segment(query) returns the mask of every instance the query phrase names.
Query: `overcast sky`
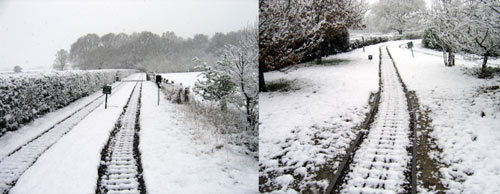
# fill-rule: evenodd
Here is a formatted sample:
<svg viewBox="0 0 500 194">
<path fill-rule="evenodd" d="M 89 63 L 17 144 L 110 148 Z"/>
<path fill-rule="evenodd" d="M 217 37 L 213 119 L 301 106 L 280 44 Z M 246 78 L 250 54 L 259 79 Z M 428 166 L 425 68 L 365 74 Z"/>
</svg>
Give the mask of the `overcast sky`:
<svg viewBox="0 0 500 194">
<path fill-rule="evenodd" d="M 19 65 L 25 69 L 46 68 L 51 68 L 57 49 L 69 49 L 71 44 L 84 34 L 91 33 L 96 33 L 100 36 L 107 33 L 119 33 L 123 32 L 129 34 L 134 32 L 149 31 L 159 34 L 166 31 L 173 31 L 179 36 L 187 38 L 199 33 L 211 36 L 216 32 L 226 32 L 239 30 L 249 24 L 255 23 L 258 18 L 258 0 L 252 0 L 107 0 L 47 0 L 43 1 L 35 0 L 0 0 L 0 70 L 12 70 L 15 65 Z"/>
</svg>

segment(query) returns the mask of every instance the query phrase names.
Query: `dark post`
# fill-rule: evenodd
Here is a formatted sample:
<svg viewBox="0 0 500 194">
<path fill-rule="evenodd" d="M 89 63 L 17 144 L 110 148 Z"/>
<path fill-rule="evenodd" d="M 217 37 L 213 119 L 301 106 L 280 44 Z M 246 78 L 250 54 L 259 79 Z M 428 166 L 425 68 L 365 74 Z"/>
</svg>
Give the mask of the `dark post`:
<svg viewBox="0 0 500 194">
<path fill-rule="evenodd" d="M 158 106 L 159 104 L 160 100 L 160 96 L 159 92 L 160 94 L 160 89 L 161 85 L 162 77 L 161 75 L 156 75 L 156 81 L 158 88 Z"/>
<path fill-rule="evenodd" d="M 105 94 L 105 109 L 107 109 L 107 102 L 108 94 Z"/>
</svg>

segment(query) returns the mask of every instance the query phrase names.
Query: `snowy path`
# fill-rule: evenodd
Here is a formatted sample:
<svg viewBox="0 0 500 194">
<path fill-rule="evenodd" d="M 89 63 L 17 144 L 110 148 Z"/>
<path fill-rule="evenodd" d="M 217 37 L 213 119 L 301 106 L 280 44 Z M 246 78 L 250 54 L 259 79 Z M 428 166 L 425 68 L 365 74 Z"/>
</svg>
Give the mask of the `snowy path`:
<svg viewBox="0 0 500 194">
<path fill-rule="evenodd" d="M 346 177 L 349 180 L 342 187 L 342 193 L 405 193 L 404 185 L 408 183 L 405 173 L 408 169 L 408 165 L 411 158 L 406 150 L 410 145 L 409 136 L 410 132 L 409 125 L 409 113 L 407 107 L 407 102 L 402 85 L 399 80 L 395 69 L 385 49 L 381 50 L 381 72 L 382 88 L 379 109 L 368 135 L 356 152 L 349 172 Z"/>
<path fill-rule="evenodd" d="M 443 63 L 442 52 L 421 47 L 421 43 L 414 41 L 416 49 L 429 53 L 435 53 L 438 57 L 415 52 L 415 57 L 411 57 L 411 52 L 405 48 L 401 49 L 399 45 L 404 44 L 410 40 L 404 40 L 391 43 L 389 48 L 394 59 L 398 65 L 398 69 L 408 88 L 415 91 L 422 110 L 430 110 L 429 115 L 432 121 L 430 136 L 435 139 L 436 147 L 441 150 L 429 153 L 430 157 L 443 164 L 438 170 L 443 177 L 438 177 L 447 190 L 441 191 L 435 191 L 431 188 L 419 189 L 419 193 L 434 193 L 439 192 L 456 194 L 461 193 L 500 193 L 500 150 L 500 133 L 498 133 L 500 124 L 500 89 L 493 89 L 500 85 L 500 79 L 498 75 L 490 79 L 478 79 L 475 73 L 481 65 L 480 61 L 463 60 L 467 57 L 456 55 L 456 67 L 445 67 Z M 494 66 L 494 61 L 491 65 L 488 59 L 488 66 Z M 499 58 L 495 64 L 499 64 Z"/>
<path fill-rule="evenodd" d="M 5 193 L 15 184 L 17 180 L 38 158 L 42 154 L 54 144 L 63 136 L 67 133 L 84 118 L 102 104 L 104 103 L 98 99 L 102 99 L 102 95 L 101 95 L 73 113 L 63 119 L 36 137 L 12 152 L 0 161 L 0 193 Z M 120 89 L 123 84 L 121 83 L 114 88 L 115 92 Z"/>
<path fill-rule="evenodd" d="M 142 90 L 142 82 L 139 86 L 138 82 L 134 88 L 124 113 L 120 118 L 119 124 L 119 128 L 114 129 L 108 143 L 103 150 L 101 165 L 99 169 L 98 193 L 145 193 L 144 184 L 142 178 L 140 162 L 140 156 L 138 150 L 138 136 L 137 132 L 138 126 L 136 122 L 138 119 L 139 114 L 140 98 Z"/>
<path fill-rule="evenodd" d="M 112 90 L 112 96 L 108 98 L 108 108 L 104 110 L 104 98 L 99 98 L 97 108 L 93 110 L 75 124 L 70 131 L 60 138 L 49 148 L 44 151 L 32 165 L 19 178 L 9 192 L 10 194 L 21 193 L 92 193 L 96 191 L 97 174 L 97 170 L 99 166 L 100 152 L 104 146 L 119 116 L 123 111 L 123 107 L 130 95 L 135 83 L 130 82 L 126 82 L 121 86 L 121 90 Z M 141 74 L 135 74 L 132 78 L 140 78 Z"/>
</svg>

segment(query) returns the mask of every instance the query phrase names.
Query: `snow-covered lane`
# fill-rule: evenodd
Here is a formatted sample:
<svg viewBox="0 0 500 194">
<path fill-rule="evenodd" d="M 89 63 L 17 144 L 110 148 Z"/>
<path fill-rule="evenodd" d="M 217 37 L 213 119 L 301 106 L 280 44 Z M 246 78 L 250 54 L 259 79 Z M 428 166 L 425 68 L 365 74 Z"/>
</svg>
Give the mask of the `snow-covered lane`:
<svg viewBox="0 0 500 194">
<path fill-rule="evenodd" d="M 126 103 L 135 84 L 134 82 L 126 82 L 120 91 L 115 91 L 114 95 L 108 98 L 108 109 L 104 109 L 104 104 L 101 105 L 81 121 L 55 144 L 42 155 L 38 159 L 19 179 L 15 186 L 11 189 L 10 193 L 28 193 L 32 194 L 41 193 L 94 193 L 96 188 L 97 178 L 97 170 L 99 166 L 101 151 L 108 139 L 110 132 L 114 127 Z M 141 75 L 134 75 L 138 78 L 144 77 Z"/>
<path fill-rule="evenodd" d="M 137 194 L 146 192 L 140 173 L 140 156 L 137 149 L 138 142 L 137 135 L 137 127 L 136 122 L 137 120 L 140 102 L 139 100 L 142 89 L 142 83 L 135 85 L 133 92 L 126 107 L 125 111 L 120 118 L 118 127 L 113 130 L 109 141 L 102 153 L 103 153 L 101 163 L 99 170 L 98 193 L 117 193 Z"/>
<path fill-rule="evenodd" d="M 500 131 L 500 92 L 496 90 L 487 90 L 488 87 L 500 85 L 500 77 L 489 79 L 479 79 L 471 73 L 470 67 L 480 67 L 480 62 L 462 60 L 464 57 L 457 56 L 456 67 L 444 67 L 442 56 L 436 56 L 416 53 L 413 59 L 409 50 L 400 48 L 399 45 L 404 44 L 409 40 L 392 42 L 389 47 L 403 79 L 407 85 L 408 89 L 416 91 L 422 110 L 429 109 L 432 120 L 432 131 L 431 136 L 436 139 L 436 143 L 443 153 L 432 153 L 432 157 L 445 164 L 440 170 L 443 175 L 442 182 L 449 189 L 447 193 L 500 193 L 500 154 Z M 422 48 L 416 43 L 417 49 L 422 50 L 426 53 L 435 53 L 439 55 L 439 51 Z"/>
<path fill-rule="evenodd" d="M 165 100 L 165 95 L 160 93 L 161 99 L 159 107 L 157 103 L 157 86 L 152 82 L 144 82 L 141 103 L 140 126 L 141 125 L 139 150 L 141 151 L 141 156 L 145 185 L 149 194 L 182 193 L 206 193 L 211 194 L 256 193 L 258 186 L 258 174 L 257 161 L 250 156 L 244 154 L 240 147 L 226 144 L 218 150 L 210 143 L 206 144 L 200 139 L 210 139 L 210 142 L 216 142 L 216 138 L 201 126 L 195 126 L 191 123 L 186 122 L 184 105 L 174 104 Z"/>
<path fill-rule="evenodd" d="M 399 80 L 395 69 L 384 46 L 382 50 L 381 68 L 382 88 L 379 108 L 374 121 L 366 138 L 355 153 L 353 161 L 351 164 L 350 171 L 346 177 L 348 181 L 343 187 L 342 193 L 404 193 L 403 184 L 408 182 L 405 177 L 405 171 L 407 171 L 407 164 L 411 159 L 406 150 L 409 145 L 409 115 L 406 98 L 402 85 Z"/>
</svg>

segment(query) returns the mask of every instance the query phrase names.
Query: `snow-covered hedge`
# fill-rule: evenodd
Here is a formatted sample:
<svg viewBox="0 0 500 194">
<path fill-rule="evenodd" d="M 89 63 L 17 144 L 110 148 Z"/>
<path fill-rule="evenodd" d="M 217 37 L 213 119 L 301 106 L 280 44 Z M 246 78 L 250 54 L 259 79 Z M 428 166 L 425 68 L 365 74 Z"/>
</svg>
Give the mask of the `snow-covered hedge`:
<svg viewBox="0 0 500 194">
<path fill-rule="evenodd" d="M 359 36 L 355 38 L 350 40 L 350 48 L 353 49 L 362 48 L 360 47 L 372 45 L 384 42 L 397 40 L 408 39 L 418 39 L 422 38 L 423 34 L 423 32 L 417 31 L 415 32 L 406 32 L 402 35 L 370 35 L 366 36 L 364 42 L 363 41 Z"/>
<path fill-rule="evenodd" d="M 34 72 L 10 74 L 0 74 L 0 137 L 6 132 L 15 130 L 24 124 L 46 113 L 61 108 L 78 99 L 93 93 L 101 89 L 103 85 L 113 83 L 116 75 L 123 77 L 135 72 L 135 70 L 93 70 L 91 71 L 75 71 L 53 72 Z"/>
</svg>

